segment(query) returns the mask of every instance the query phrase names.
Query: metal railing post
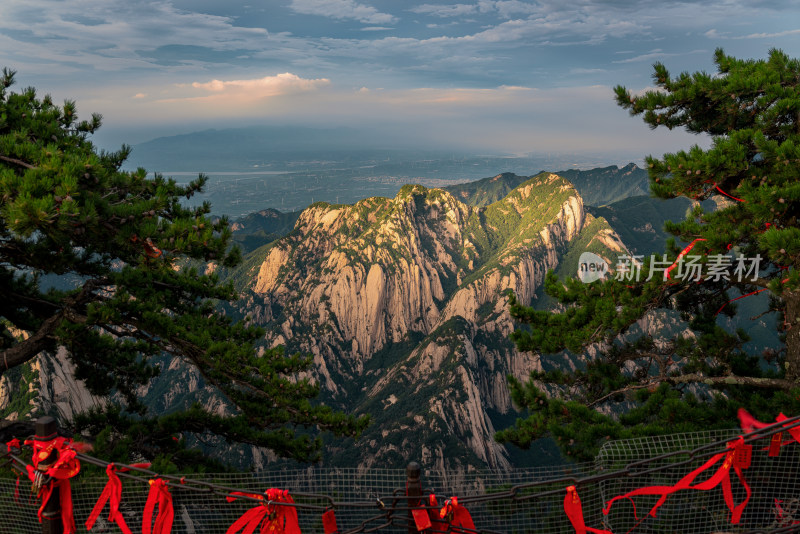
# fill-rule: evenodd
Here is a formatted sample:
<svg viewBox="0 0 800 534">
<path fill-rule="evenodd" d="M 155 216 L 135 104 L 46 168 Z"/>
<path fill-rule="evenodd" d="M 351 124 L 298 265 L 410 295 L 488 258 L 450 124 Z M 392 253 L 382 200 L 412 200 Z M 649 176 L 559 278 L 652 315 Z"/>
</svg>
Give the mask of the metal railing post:
<svg viewBox="0 0 800 534">
<path fill-rule="evenodd" d="M 43 511 L 42 534 L 63 534 L 63 526 L 61 518 L 60 495 L 59 487 L 55 486 Z M 44 416 L 37 419 L 35 426 L 35 439 L 44 442 L 52 441 L 58 437 L 58 430 L 56 420 L 52 417 L 48 416 Z M 38 470 L 44 472 L 58 459 L 58 450 L 53 450 L 48 458 L 39 461 L 38 466 Z"/>
<path fill-rule="evenodd" d="M 411 509 L 421 505 L 422 488 L 421 473 L 421 466 L 416 462 L 410 462 L 406 469 L 406 473 L 407 477 L 406 486 L 407 504 L 409 508 L 408 513 L 408 519 L 409 523 L 408 530 L 408 534 L 414 534 L 418 533 Z"/>
</svg>

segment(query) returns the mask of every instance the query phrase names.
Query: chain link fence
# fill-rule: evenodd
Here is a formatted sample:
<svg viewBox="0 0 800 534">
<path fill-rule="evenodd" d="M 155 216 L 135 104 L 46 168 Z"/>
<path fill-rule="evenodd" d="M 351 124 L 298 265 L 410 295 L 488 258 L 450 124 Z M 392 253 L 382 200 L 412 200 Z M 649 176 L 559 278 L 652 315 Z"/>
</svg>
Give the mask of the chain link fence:
<svg viewBox="0 0 800 534">
<path fill-rule="evenodd" d="M 726 452 L 726 443 L 740 434 L 737 430 L 727 430 L 606 442 L 594 463 L 520 469 L 504 472 L 476 471 L 455 475 L 422 469 L 423 494 L 436 493 L 441 507 L 443 498 L 454 496 L 469 510 L 478 532 L 513 534 L 564 534 L 576 532 L 565 512 L 564 501 L 567 486 L 575 486 L 579 494 L 586 526 L 616 533 L 672 533 L 691 534 L 777 532 L 800 532 L 800 443 L 786 441 L 777 456 L 769 456 L 770 436 L 753 441 L 751 465 L 742 472 L 751 494 L 739 525 L 730 525 L 731 515 L 720 486 L 708 491 L 684 490 L 671 494 L 653 517 L 647 514 L 659 498 L 648 494 L 616 501 L 607 516 L 602 508 L 614 497 L 645 486 L 671 486 L 716 454 Z M 288 489 L 296 501 L 301 530 L 306 534 L 323 532 L 322 513 L 327 508 L 334 508 L 340 533 L 373 532 L 409 532 L 405 469 L 336 469 L 312 467 L 305 469 L 270 471 L 252 474 L 219 474 L 191 475 L 191 481 L 209 483 L 223 488 L 222 492 L 201 485 L 173 483 L 172 489 L 175 517 L 172 533 L 203 534 L 225 533 L 232 523 L 257 503 L 245 500 L 227 501 L 224 495 L 232 489 L 260 494 L 269 488 Z M 23 476 L 18 485 L 14 478 L 0 478 L 0 531 L 4 534 L 26 534 L 42 532 L 37 517 L 38 502 L 31 493 L 29 481 Z M 85 523 L 108 478 L 80 475 L 72 479 L 74 515 L 78 531 L 85 531 Z M 143 511 L 149 488 L 146 479 L 134 480 L 120 474 L 123 484 L 121 511 L 132 532 L 141 532 Z M 91 532 L 120 533 L 117 525 L 109 522 L 107 505 Z M 746 499 L 748 490 L 731 470 L 731 491 L 735 504 Z M 717 465 L 697 477 L 696 483 L 706 480 L 721 466 Z"/>
</svg>

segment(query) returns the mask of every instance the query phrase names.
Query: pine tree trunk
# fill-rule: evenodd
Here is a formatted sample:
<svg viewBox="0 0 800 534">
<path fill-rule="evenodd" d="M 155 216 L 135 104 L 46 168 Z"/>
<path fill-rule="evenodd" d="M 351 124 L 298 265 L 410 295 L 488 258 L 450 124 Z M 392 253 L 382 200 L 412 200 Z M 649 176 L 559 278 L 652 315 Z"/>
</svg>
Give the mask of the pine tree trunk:
<svg viewBox="0 0 800 534">
<path fill-rule="evenodd" d="M 789 291 L 784 293 L 783 297 L 786 304 L 784 321 L 786 329 L 786 379 L 793 381 L 800 385 L 800 291 Z"/>
</svg>

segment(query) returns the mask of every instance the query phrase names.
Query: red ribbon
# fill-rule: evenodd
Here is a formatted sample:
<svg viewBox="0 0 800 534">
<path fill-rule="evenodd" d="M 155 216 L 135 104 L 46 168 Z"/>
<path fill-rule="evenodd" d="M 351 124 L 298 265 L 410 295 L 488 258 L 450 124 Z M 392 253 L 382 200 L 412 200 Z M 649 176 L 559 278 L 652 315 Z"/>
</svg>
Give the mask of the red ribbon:
<svg viewBox="0 0 800 534">
<path fill-rule="evenodd" d="M 785 518 L 783 507 L 779 505 L 784 502 L 782 500 L 774 499 L 775 505 L 775 512 L 777 516 L 779 522 L 778 526 L 782 526 L 795 525 L 800 524 L 800 520 L 794 520 L 789 517 Z M 791 523 L 787 522 L 791 519 Z"/>
<path fill-rule="evenodd" d="M 714 185 L 717 191 L 718 191 L 722 194 L 734 200 L 741 202 L 747 202 L 746 200 L 735 197 L 729 194 L 724 191 L 715 183 Z"/>
<path fill-rule="evenodd" d="M 161 256 L 162 252 L 159 248 L 155 246 L 150 238 L 146 238 L 143 243 L 144 250 L 146 255 L 151 258 L 156 258 Z"/>
<path fill-rule="evenodd" d="M 106 470 L 109 479 L 104 489 L 89 516 L 85 524 L 87 531 L 91 531 L 106 502 L 110 502 L 109 521 L 116 522 L 124 534 L 132 534 L 130 529 L 125 522 L 123 516 L 118 509 L 121 502 L 122 485 L 120 480 L 116 473 L 118 470 L 122 472 L 128 471 L 128 468 L 119 468 L 112 463 L 107 465 Z M 134 467 L 148 468 L 151 464 L 134 464 Z"/>
<path fill-rule="evenodd" d="M 765 423 L 761 422 L 756 419 L 744 409 L 740 408 L 737 413 L 742 430 L 747 433 L 755 431 L 775 423 Z M 800 427 L 797 422 L 783 425 L 795 441 L 800 443 Z M 776 418 L 776 422 L 779 423 L 789 419 L 781 412 Z M 791 440 L 787 441 L 778 441 L 778 448 L 793 442 Z"/>
<path fill-rule="evenodd" d="M 606 503 L 606 507 L 602 511 L 607 516 L 614 502 L 621 499 L 627 499 L 632 501 L 632 497 L 640 495 L 661 495 L 661 497 L 649 512 L 650 516 L 655 517 L 657 509 L 666 502 L 668 496 L 680 490 L 691 489 L 705 491 L 713 489 L 722 483 L 723 495 L 727 506 L 732 513 L 731 524 L 738 524 L 742 514 L 751 496 L 751 491 L 742 474 L 742 470 L 749 466 L 749 461 L 745 461 L 749 456 L 747 449 L 742 437 L 727 444 L 728 451 L 715 455 L 700 467 L 691 472 L 673 486 L 650 486 L 634 490 L 626 494 L 615 497 Z M 734 506 L 731 488 L 730 475 L 731 467 L 735 471 L 747 494 L 743 502 Z M 719 462 L 723 460 L 722 464 L 715 474 L 705 481 L 696 485 L 691 485 L 696 477 Z M 634 503 L 634 517 L 638 518 Z"/>
<path fill-rule="evenodd" d="M 698 238 L 693 241 L 679 253 L 675 261 L 672 265 L 666 269 L 666 278 L 670 280 L 670 272 L 675 268 L 682 258 L 690 252 L 697 242 L 701 241 L 705 241 L 707 240 L 702 238 Z"/>
<path fill-rule="evenodd" d="M 448 526 L 447 522 L 441 520 L 440 512 L 433 509 L 433 507 L 438 507 L 438 503 L 435 495 L 430 493 L 428 505 L 432 508 L 428 508 L 428 512 L 430 523 L 432 528 L 439 531 L 446 531 Z"/>
<path fill-rule="evenodd" d="M 7 451 L 7 455 L 11 454 L 11 449 L 14 448 L 20 451 L 21 447 L 20 439 L 14 438 L 6 443 Z M 20 475 L 18 474 L 16 481 L 14 497 L 15 502 L 19 504 L 19 489 Z"/>
<path fill-rule="evenodd" d="M 330 509 L 325 511 L 322 515 L 323 529 L 325 534 L 338 534 L 339 530 L 337 524 L 335 515 L 335 511 L 332 509 Z"/>
<path fill-rule="evenodd" d="M 444 519 L 447 523 L 450 532 L 459 533 L 467 532 L 456 527 L 463 527 L 475 532 L 475 527 L 471 516 L 466 508 L 458 504 L 457 497 L 453 497 L 450 499 L 446 500 L 444 505 L 439 514 L 440 519 Z"/>
<path fill-rule="evenodd" d="M 162 479 L 158 478 L 154 480 L 150 480 L 150 488 L 144 511 L 142 534 L 151 534 L 151 524 L 152 526 L 152 534 L 170 534 L 174 517 L 172 497 L 165 482 Z M 152 518 L 156 504 L 158 507 L 158 512 L 154 525 Z"/>
<path fill-rule="evenodd" d="M 226 534 L 235 534 L 241 530 L 242 534 L 251 534 L 260 526 L 259 534 L 301 534 L 296 508 L 293 506 L 294 501 L 287 491 L 271 488 L 265 492 L 267 501 L 264 503 L 264 495 L 234 492 L 227 497 L 228 502 L 232 502 L 239 496 L 245 496 L 255 498 L 263 502 L 247 511 L 235 522 L 229 528 Z"/>
<path fill-rule="evenodd" d="M 719 309 L 716 313 L 715 316 L 722 312 L 723 309 L 729 304 L 735 301 L 757 294 L 764 291 L 768 290 L 768 288 L 761 288 L 763 289 L 756 290 L 752 292 L 745 294 L 730 300 L 724 304 Z M 785 283 L 790 279 L 788 278 L 782 280 L 782 283 Z"/>
<path fill-rule="evenodd" d="M 596 534 L 613 534 L 609 531 L 591 528 L 586 526 L 584 520 L 581 502 L 575 486 L 569 486 L 566 490 L 567 492 L 564 501 L 564 508 L 565 512 L 577 534 L 586 534 L 587 532 L 592 532 Z"/>
<path fill-rule="evenodd" d="M 24 444 L 33 446 L 32 465 L 28 465 L 26 469 L 29 479 L 34 483 L 37 473 L 43 473 L 38 469 L 40 463 L 47 460 L 55 452 L 57 456 L 56 461 L 42 474 L 52 479 L 40 489 L 37 498 L 41 498 L 41 504 L 37 513 L 40 523 L 42 523 L 44 510 L 55 488 L 59 490 L 60 511 L 64 534 L 74 534 L 76 530 L 73 514 L 73 506 L 69 479 L 77 475 L 80 470 L 80 463 L 76 456 L 78 450 L 88 450 L 89 446 L 82 443 L 74 442 L 70 438 L 58 437 L 51 440 L 26 440 Z"/>
</svg>

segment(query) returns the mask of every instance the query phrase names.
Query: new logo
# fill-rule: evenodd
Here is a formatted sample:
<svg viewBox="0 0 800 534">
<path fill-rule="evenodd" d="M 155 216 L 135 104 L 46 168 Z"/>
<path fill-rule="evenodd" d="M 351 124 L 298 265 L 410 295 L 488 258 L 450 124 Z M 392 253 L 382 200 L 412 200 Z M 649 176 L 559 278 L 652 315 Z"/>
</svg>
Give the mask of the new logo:
<svg viewBox="0 0 800 534">
<path fill-rule="evenodd" d="M 580 255 L 578 266 L 578 276 L 582 283 L 590 283 L 604 278 L 609 275 L 609 265 L 603 258 L 596 254 L 589 252 L 585 252 Z"/>
</svg>

